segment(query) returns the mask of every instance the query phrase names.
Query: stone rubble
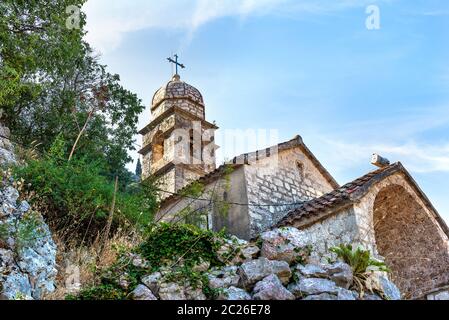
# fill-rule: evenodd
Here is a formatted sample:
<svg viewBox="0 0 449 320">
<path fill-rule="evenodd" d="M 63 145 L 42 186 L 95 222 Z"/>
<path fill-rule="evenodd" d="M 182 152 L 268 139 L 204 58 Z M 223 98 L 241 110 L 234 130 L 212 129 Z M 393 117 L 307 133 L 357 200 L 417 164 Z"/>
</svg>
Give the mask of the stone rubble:
<svg viewBox="0 0 449 320">
<path fill-rule="evenodd" d="M 341 262 L 330 263 L 308 262 L 304 258 L 302 248 L 302 234 L 292 228 L 281 228 L 264 233 L 258 243 L 262 249 L 253 250 L 256 245 L 246 241 L 234 238 L 225 242 L 220 253 L 224 266 L 209 268 L 209 264 L 203 261 L 199 262 L 193 269 L 203 274 L 207 280 L 207 285 L 209 289 L 216 292 L 213 298 L 219 300 L 365 300 L 400 299 L 400 292 L 392 282 L 382 272 L 372 278 L 377 284 L 374 293 L 367 291 L 362 298 L 353 288 L 353 274 L 352 269 L 348 264 Z M 174 280 L 166 275 L 170 274 L 170 269 L 162 267 L 159 272 L 152 273 L 142 278 L 141 285 L 151 291 L 152 295 L 147 296 L 151 301 L 153 296 L 161 300 L 207 300 L 201 285 L 194 287 L 184 280 Z M 244 248 L 252 254 L 234 259 L 228 252 L 243 252 Z M 145 291 L 139 286 L 137 293 L 132 295 L 136 300 L 146 296 Z M 235 261 L 235 266 L 229 263 Z"/>
</svg>

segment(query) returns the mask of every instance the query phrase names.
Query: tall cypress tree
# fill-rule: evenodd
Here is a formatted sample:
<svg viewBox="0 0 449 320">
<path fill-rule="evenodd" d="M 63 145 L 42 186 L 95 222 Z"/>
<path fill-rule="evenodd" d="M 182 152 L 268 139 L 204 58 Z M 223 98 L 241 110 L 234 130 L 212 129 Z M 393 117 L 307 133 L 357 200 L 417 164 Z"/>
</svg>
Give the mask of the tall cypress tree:
<svg viewBox="0 0 449 320">
<path fill-rule="evenodd" d="M 142 173 L 142 169 L 141 165 L 140 158 L 139 158 L 136 165 L 135 173 L 136 175 L 139 179 L 140 181 Z"/>
</svg>

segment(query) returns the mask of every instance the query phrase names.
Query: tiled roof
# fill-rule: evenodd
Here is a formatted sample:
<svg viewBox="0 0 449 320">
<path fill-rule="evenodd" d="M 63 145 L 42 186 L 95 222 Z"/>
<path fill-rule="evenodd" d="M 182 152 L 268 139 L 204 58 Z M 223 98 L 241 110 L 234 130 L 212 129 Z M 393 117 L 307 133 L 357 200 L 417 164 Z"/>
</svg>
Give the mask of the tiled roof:
<svg viewBox="0 0 449 320">
<path fill-rule="evenodd" d="M 320 197 L 313 199 L 302 204 L 298 207 L 292 210 L 277 223 L 275 227 L 278 227 L 292 225 L 293 222 L 300 220 L 306 217 L 317 216 L 321 213 L 328 211 L 328 210 L 337 208 L 351 202 L 352 200 L 351 195 L 356 192 L 356 191 L 366 187 L 372 181 L 383 175 L 388 172 L 396 171 L 403 166 L 399 163 L 395 163 L 369 173 L 330 192 Z"/>
</svg>

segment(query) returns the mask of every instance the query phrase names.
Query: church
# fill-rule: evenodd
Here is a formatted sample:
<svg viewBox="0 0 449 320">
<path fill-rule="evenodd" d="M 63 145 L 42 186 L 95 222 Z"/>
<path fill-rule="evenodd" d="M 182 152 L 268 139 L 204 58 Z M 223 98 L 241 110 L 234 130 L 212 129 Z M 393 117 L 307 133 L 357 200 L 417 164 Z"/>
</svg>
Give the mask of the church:
<svg viewBox="0 0 449 320">
<path fill-rule="evenodd" d="M 384 260 L 392 271 L 391 278 L 407 299 L 432 299 L 437 295 L 449 295 L 449 230 L 446 224 L 423 191 L 400 162 L 391 164 L 385 159 L 376 156 L 373 162 L 378 168 L 347 184 L 340 185 L 313 154 L 299 135 L 290 140 L 265 149 L 239 155 L 217 167 L 215 161 L 215 150 L 214 133 L 218 128 L 215 123 L 207 122 L 205 114 L 206 106 L 200 91 L 183 81 L 177 71 L 172 79 L 154 93 L 151 108 L 152 121 L 139 132 L 143 137 L 141 153 L 143 167 L 142 180 L 153 176 L 159 183 L 161 204 L 156 220 L 172 222 L 183 221 L 192 222 L 215 231 L 225 228 L 228 232 L 246 240 L 253 239 L 262 232 L 271 228 L 293 226 L 306 233 L 318 255 L 339 244 L 357 244 L 369 249 L 376 256 Z"/>
</svg>

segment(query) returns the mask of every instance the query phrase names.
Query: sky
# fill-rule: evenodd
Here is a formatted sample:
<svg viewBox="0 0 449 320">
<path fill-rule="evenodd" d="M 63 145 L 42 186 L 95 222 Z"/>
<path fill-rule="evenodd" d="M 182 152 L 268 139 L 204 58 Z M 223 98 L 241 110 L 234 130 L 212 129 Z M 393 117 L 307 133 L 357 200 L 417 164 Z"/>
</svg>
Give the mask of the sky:
<svg viewBox="0 0 449 320">
<path fill-rule="evenodd" d="M 273 130 L 277 132 L 275 143 L 288 140 L 298 134 L 339 183 L 344 184 L 376 168 L 370 164 L 371 153 L 378 153 L 393 162 L 401 161 L 431 200 L 444 219 L 449 223 L 449 0 L 340 0 L 132 0 L 89 0 L 83 8 L 87 16 L 87 39 L 101 55 L 101 62 L 107 65 L 109 71 L 120 75 L 123 86 L 136 93 L 147 107 L 140 117 L 138 127 L 142 128 L 151 121 L 150 106 L 153 93 L 172 77 L 172 68 L 165 58 L 176 52 L 187 68 L 181 71 L 181 79 L 201 90 L 206 106 L 206 118 L 220 127 L 217 134 L 236 129 Z M 223 151 L 222 159 L 234 156 Z M 136 136 L 137 143 L 141 144 L 141 136 Z M 135 161 L 128 168 L 135 169 Z M 137 153 L 131 154 L 136 162 Z"/>
</svg>

